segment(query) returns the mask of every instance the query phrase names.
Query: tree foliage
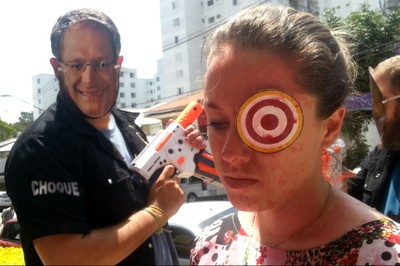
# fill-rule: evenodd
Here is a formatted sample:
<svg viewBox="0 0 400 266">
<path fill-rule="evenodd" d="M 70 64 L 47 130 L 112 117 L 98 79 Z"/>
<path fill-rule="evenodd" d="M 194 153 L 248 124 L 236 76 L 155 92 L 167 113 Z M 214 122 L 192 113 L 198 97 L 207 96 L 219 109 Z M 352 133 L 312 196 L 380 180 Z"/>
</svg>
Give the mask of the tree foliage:
<svg viewBox="0 0 400 266">
<path fill-rule="evenodd" d="M 31 112 L 21 112 L 21 116 L 19 118 L 19 122 L 14 123 L 12 126 L 19 132 L 23 132 L 29 124 L 30 125 L 33 121 L 33 113 Z"/>
<path fill-rule="evenodd" d="M 19 121 L 13 124 L 8 124 L 0 119 L 0 141 L 3 141 L 12 138 L 17 137 L 17 133 L 19 132 L 23 132 L 26 128 L 28 126 L 33 122 L 33 113 L 31 112 L 21 112 L 20 114 Z"/>
<path fill-rule="evenodd" d="M 354 36 L 355 44 L 354 50 L 355 58 L 360 67 L 360 75 L 359 75 L 356 83 L 357 89 L 363 92 L 369 92 L 369 85 L 368 66 L 374 67 L 383 60 L 395 55 L 395 44 L 399 41 L 400 31 L 400 10 L 382 12 L 382 10 L 370 10 L 368 4 L 363 4 L 358 11 L 352 13 L 345 19 L 344 24 L 347 31 L 353 36 Z"/>
<path fill-rule="evenodd" d="M 400 10 L 389 11 L 381 10 L 371 10 L 369 4 L 363 3 L 360 8 L 343 19 L 337 16 L 333 10 L 326 10 L 323 19 L 332 29 L 336 29 L 345 30 L 351 37 L 350 41 L 353 45 L 352 49 L 354 58 L 358 65 L 358 75 L 354 89 L 354 93 L 370 93 L 368 67 L 374 67 L 380 62 L 396 54 L 396 44 L 399 43 L 400 31 Z M 358 166 L 362 159 L 368 154 L 369 149 L 364 135 L 372 118 L 372 111 L 354 111 L 347 113 L 345 119 L 343 127 L 343 133 L 349 141 L 346 142 L 347 146 L 347 156 L 344 163 L 347 167 L 352 168 Z"/>
<path fill-rule="evenodd" d="M 1 120 L 0 121 L 0 141 L 3 141 L 12 138 L 16 136 L 17 130 L 10 125 L 5 122 Z"/>
</svg>

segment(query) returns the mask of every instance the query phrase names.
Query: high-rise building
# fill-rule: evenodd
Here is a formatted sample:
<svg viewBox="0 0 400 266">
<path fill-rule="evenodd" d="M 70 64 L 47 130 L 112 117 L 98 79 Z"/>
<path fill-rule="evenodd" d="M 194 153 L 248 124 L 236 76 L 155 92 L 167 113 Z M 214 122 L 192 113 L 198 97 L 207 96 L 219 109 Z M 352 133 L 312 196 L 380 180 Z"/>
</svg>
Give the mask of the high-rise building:
<svg viewBox="0 0 400 266">
<path fill-rule="evenodd" d="M 206 59 L 202 57 L 202 46 L 205 39 L 209 33 L 228 18 L 240 10 L 249 6 L 267 3 L 291 6 L 296 9 L 306 11 L 318 16 L 322 16 L 325 9 L 333 9 L 337 15 L 344 17 L 351 12 L 357 10 L 365 0 L 254 0 L 202 0 L 198 1 L 178 0 L 160 0 L 160 14 L 162 41 L 162 47 L 163 57 L 161 61 L 161 67 L 160 71 L 162 94 L 160 101 L 170 101 L 176 98 L 179 98 L 192 92 L 198 90 L 202 87 L 202 72 Z M 380 0 L 369 0 L 372 9 L 378 8 Z M 393 0 L 385 2 L 395 2 Z"/>
</svg>

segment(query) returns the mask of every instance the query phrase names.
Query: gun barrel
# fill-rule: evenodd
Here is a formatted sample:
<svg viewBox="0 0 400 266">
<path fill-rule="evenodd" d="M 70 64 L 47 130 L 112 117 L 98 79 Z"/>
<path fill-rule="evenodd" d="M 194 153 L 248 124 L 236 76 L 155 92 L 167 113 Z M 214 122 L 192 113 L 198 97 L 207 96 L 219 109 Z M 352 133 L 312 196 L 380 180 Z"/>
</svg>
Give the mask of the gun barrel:
<svg viewBox="0 0 400 266">
<path fill-rule="evenodd" d="M 184 128 L 186 128 L 194 122 L 199 116 L 202 113 L 203 109 L 202 105 L 196 101 L 191 101 L 186 107 L 180 114 L 176 119 L 175 122 L 182 126 Z"/>
</svg>

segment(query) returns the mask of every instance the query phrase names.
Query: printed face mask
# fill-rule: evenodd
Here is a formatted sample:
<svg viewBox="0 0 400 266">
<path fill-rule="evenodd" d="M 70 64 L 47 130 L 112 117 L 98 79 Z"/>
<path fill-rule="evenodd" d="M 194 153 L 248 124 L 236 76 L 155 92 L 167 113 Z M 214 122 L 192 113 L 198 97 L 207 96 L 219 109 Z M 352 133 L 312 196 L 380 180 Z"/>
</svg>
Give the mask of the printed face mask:
<svg viewBox="0 0 400 266">
<path fill-rule="evenodd" d="M 271 89 L 267 89 L 256 93 L 245 100 L 241 106 L 236 119 L 236 125 L 240 136 L 242 140 L 247 146 L 256 151 L 263 153 L 272 153 L 280 151 L 288 147 L 295 142 L 301 132 L 303 125 L 303 112 L 298 102 L 291 96 L 285 92 Z"/>
<path fill-rule="evenodd" d="M 370 89 L 372 97 L 373 103 L 373 115 L 378 131 L 379 135 L 382 136 L 383 132 L 383 128 L 385 117 L 386 111 L 385 104 L 383 104 L 382 100 L 384 100 L 382 93 L 376 83 L 373 77 L 374 69 L 371 67 L 369 67 L 369 75 Z"/>
</svg>

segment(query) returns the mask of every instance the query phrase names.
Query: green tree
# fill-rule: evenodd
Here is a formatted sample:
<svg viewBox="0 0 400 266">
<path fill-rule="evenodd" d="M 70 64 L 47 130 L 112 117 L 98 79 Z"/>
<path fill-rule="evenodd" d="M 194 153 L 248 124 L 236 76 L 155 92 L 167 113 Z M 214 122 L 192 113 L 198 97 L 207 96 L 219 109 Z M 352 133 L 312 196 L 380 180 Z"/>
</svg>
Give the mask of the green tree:
<svg viewBox="0 0 400 266">
<path fill-rule="evenodd" d="M 336 15 L 335 11 L 332 9 L 326 9 L 323 15 L 322 20 L 325 23 L 331 28 L 334 29 L 342 28 L 344 23 L 342 18 Z"/>
<path fill-rule="evenodd" d="M 350 42 L 354 44 L 353 49 L 354 58 L 359 66 L 359 73 L 355 85 L 354 93 L 365 93 L 370 92 L 368 68 L 370 66 L 375 67 L 377 64 L 385 59 L 395 55 L 395 44 L 399 43 L 400 29 L 400 10 L 389 11 L 377 10 L 371 10 L 369 4 L 363 3 L 358 10 L 349 14 L 346 18 L 342 19 L 337 16 L 333 10 L 326 10 L 323 19 L 331 28 L 338 29 L 344 29 L 351 37 Z M 347 143 L 347 156 L 344 163 L 347 167 L 352 168 L 358 166 L 361 161 L 368 153 L 369 149 L 364 134 L 367 130 L 368 124 L 372 119 L 372 111 L 353 111 L 346 114 L 345 120 L 343 126 L 343 133 L 351 143 Z"/>
<path fill-rule="evenodd" d="M 2 141 L 15 137 L 17 133 L 17 130 L 10 125 L 5 122 L 1 120 L 0 121 L 0 141 Z"/>
<path fill-rule="evenodd" d="M 19 132 L 23 132 L 26 128 L 28 126 L 33 122 L 33 112 L 21 112 L 20 114 L 19 121 L 13 124 L 12 126 Z"/>
<path fill-rule="evenodd" d="M 367 70 L 369 66 L 375 67 L 380 62 L 394 55 L 395 55 L 394 45 L 399 41 L 400 31 L 400 10 L 391 11 L 371 10 L 369 5 L 365 3 L 361 5 L 360 9 L 350 14 L 345 19 L 343 24 L 345 28 L 354 38 L 355 44 L 354 51 L 355 59 L 359 65 L 361 71 L 356 83 L 358 91 L 365 92 L 369 92 L 369 78 Z"/>
</svg>

